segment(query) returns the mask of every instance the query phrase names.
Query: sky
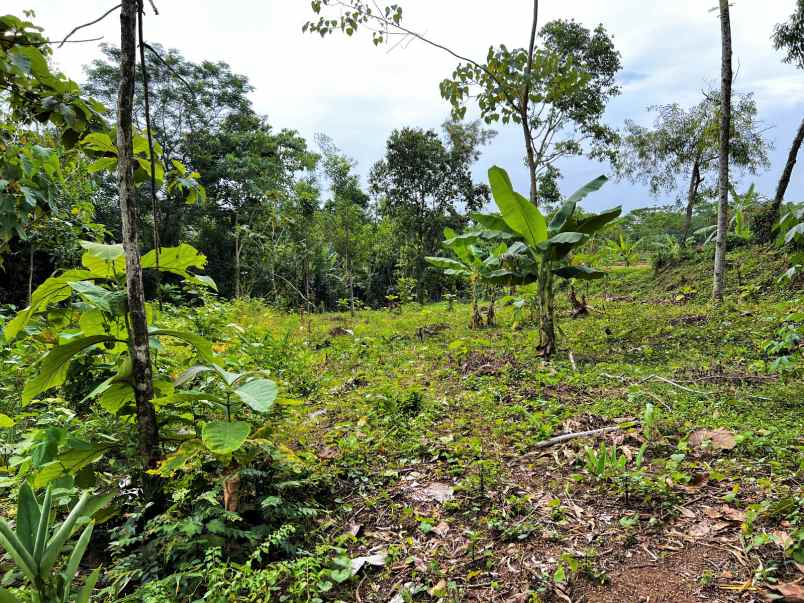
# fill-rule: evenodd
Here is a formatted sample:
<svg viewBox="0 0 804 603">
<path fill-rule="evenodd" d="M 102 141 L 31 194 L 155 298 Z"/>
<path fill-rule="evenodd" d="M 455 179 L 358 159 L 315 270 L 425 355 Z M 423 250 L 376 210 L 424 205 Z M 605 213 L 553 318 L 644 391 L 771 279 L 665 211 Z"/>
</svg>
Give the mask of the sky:
<svg viewBox="0 0 804 603">
<path fill-rule="evenodd" d="M 328 134 L 342 151 L 356 160 L 364 180 L 372 164 L 383 156 L 386 141 L 392 129 L 409 126 L 437 129 L 449 116 L 449 104 L 440 97 L 438 83 L 453 71 L 457 60 L 416 40 L 398 47 L 374 47 L 367 31 L 350 39 L 339 33 L 323 39 L 301 31 L 302 24 L 313 16 L 308 0 L 155 0 L 159 14 L 145 16 L 145 40 L 178 49 L 188 60 L 226 61 L 235 72 L 247 75 L 255 89 L 251 96 L 256 111 L 267 116 L 274 127 L 296 129 L 312 144 L 316 132 Z M 647 106 L 677 102 L 687 106 L 697 103 L 704 89 L 719 86 L 720 28 L 714 0 L 616 0 L 541 0 L 539 23 L 559 18 L 574 19 L 591 29 L 602 22 L 622 55 L 621 95 L 609 103 L 604 121 L 619 129 L 627 118 L 648 126 L 653 120 Z M 784 64 L 769 40 L 775 24 L 789 19 L 796 0 L 737 0 L 731 8 L 736 92 L 754 92 L 768 140 L 773 144 L 770 169 L 756 177 L 749 176 L 738 182 L 738 190 L 754 181 L 763 195 L 772 196 L 796 128 L 804 115 L 804 72 Z M 406 25 L 466 56 L 482 59 L 491 45 L 523 46 L 527 45 L 532 7 L 530 0 L 401 0 Z M 94 20 L 113 6 L 116 0 L 3 0 L 3 11 L 18 14 L 30 8 L 50 39 L 61 39 L 76 25 Z M 517 189 L 527 194 L 528 186 L 521 133 L 515 126 L 494 125 L 499 134 L 485 150 L 474 169 L 476 178 L 482 181 L 489 166 L 496 164 L 507 169 Z M 673 202 L 672 195 L 654 199 L 643 186 L 611 181 L 584 204 L 590 210 L 622 204 L 626 209 Z M 75 81 L 84 81 L 83 66 L 98 56 L 98 42 L 66 45 L 53 54 L 57 65 Z M 564 175 L 560 190 L 567 195 L 590 179 L 609 172 L 609 166 L 583 158 L 572 158 L 559 165 Z M 103 37 L 103 42 L 116 43 L 119 39 L 119 20 L 113 15 L 74 36 L 78 38 Z M 804 159 L 794 173 L 787 195 L 789 200 L 804 200 Z"/>
</svg>

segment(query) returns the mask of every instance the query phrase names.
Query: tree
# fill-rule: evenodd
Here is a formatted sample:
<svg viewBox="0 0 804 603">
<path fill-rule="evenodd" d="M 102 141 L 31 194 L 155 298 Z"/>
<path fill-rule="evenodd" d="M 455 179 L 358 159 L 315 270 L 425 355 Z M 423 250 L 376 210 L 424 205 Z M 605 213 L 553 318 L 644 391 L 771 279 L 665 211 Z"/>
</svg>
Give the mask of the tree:
<svg viewBox="0 0 804 603">
<path fill-rule="evenodd" d="M 717 229 L 713 281 L 713 297 L 715 301 L 722 301 L 725 282 L 725 259 L 727 248 L 729 169 L 730 140 L 731 136 L 732 72 L 732 46 L 729 7 L 729 0 L 720 0 L 721 41 L 722 48 L 721 83 L 721 103 L 719 139 L 718 189 L 719 195 Z"/>
<path fill-rule="evenodd" d="M 354 316 L 355 308 L 355 271 L 354 267 L 356 256 L 363 255 L 358 253 L 358 247 L 365 247 L 365 239 L 359 235 L 367 220 L 366 214 L 369 198 L 361 189 L 358 176 L 351 171 L 357 166 L 355 161 L 341 153 L 328 136 L 319 133 L 315 138 L 322 153 L 322 166 L 325 177 L 329 180 L 332 197 L 324 206 L 324 219 L 331 244 L 336 253 L 343 259 L 346 282 L 348 292 L 350 313 Z"/>
<path fill-rule="evenodd" d="M 486 141 L 489 137 L 472 134 L 472 128 L 460 132 L 456 123 L 447 128 L 448 140 L 442 140 L 435 131 L 416 128 L 405 128 L 394 130 L 387 141 L 385 158 L 372 167 L 369 179 L 371 193 L 379 197 L 379 214 L 393 219 L 398 223 L 408 242 L 412 243 L 412 275 L 417 279 L 417 297 L 420 302 L 424 300 L 426 257 L 437 252 L 441 233 L 445 227 L 462 227 L 468 222 L 465 213 L 479 209 L 488 200 L 488 188 L 484 185 L 477 185 L 472 181 L 471 166 L 477 156 L 477 145 Z"/>
<path fill-rule="evenodd" d="M 648 107 L 657 114 L 652 128 L 641 126 L 631 120 L 627 120 L 615 162 L 613 163 L 617 177 L 647 184 L 653 195 L 684 190 L 686 203 L 685 219 L 680 238 L 683 245 L 689 235 L 695 208 L 705 194 L 715 186 L 719 153 L 718 124 L 720 112 L 720 94 L 709 91 L 698 104 L 684 110 L 678 103 Z M 732 168 L 754 174 L 769 166 L 767 151 L 768 145 L 763 136 L 764 130 L 757 118 L 757 106 L 752 94 L 738 96 L 733 108 L 730 142 L 731 147 L 730 160 Z"/>
<path fill-rule="evenodd" d="M 383 8 L 358 0 L 317 0 L 312 3 L 313 12 L 321 14 L 326 8 L 339 9 L 339 16 L 321 15 L 318 20 L 305 23 L 302 30 L 327 35 L 339 29 L 351 37 L 362 25 L 373 31 L 374 45 L 381 44 L 393 35 L 412 37 L 448 53 L 461 61 L 451 77 L 441 83 L 441 95 L 453 105 L 453 118 L 459 119 L 465 116 L 467 99 L 476 97 L 482 116 L 487 122 L 517 123 L 522 127 L 530 185 L 530 200 L 536 204 L 540 175 L 547 190 L 554 191 L 559 172 L 554 164 L 560 157 L 582 154 L 584 143 L 593 143 L 593 155 L 599 156 L 614 139 L 614 132 L 602 124 L 601 118 L 607 100 L 620 92 L 613 77 L 620 68 L 620 57 L 601 25 L 593 33 L 572 21 L 555 21 L 546 25 L 539 33 L 545 44 L 545 49 L 536 49 L 538 25 L 538 0 L 534 0 L 528 47 L 509 50 L 505 45 L 489 49 L 485 63 L 468 58 L 402 25 L 402 7 L 396 4 Z M 569 133 L 569 126 L 575 129 L 574 136 Z M 566 137 L 562 140 L 555 140 L 561 133 Z"/>
<path fill-rule="evenodd" d="M 800 69 L 804 69 L 804 0 L 797 0 L 796 9 L 787 22 L 775 25 L 772 39 L 775 50 L 785 51 L 783 61 L 793 65 Z M 759 236 L 764 241 L 770 241 L 773 226 L 779 218 L 780 211 L 800 149 L 804 140 L 804 117 L 793 139 L 786 162 L 780 177 L 772 204 L 769 211 L 769 215 L 765 218 Z"/>
<path fill-rule="evenodd" d="M 459 64 L 451 78 L 441 82 L 441 95 L 452 104 L 454 118 L 465 115 L 469 99 L 476 98 L 483 119 L 488 123 L 512 121 L 523 126 L 531 186 L 531 202 L 558 202 L 557 182 L 561 174 L 555 163 L 564 158 L 588 153 L 593 157 L 605 157 L 616 139 L 616 133 L 602 122 L 607 101 L 621 92 L 614 79 L 621 66 L 620 56 L 602 25 L 591 31 L 574 21 L 556 20 L 546 24 L 539 33 L 544 49 L 533 50 L 533 39 L 528 49 L 490 48 L 484 66 L 478 66 L 470 62 Z M 538 195 L 537 190 L 551 193 Z"/>
<path fill-rule="evenodd" d="M 207 61 L 196 63 L 186 60 L 178 50 L 164 48 L 157 44 L 148 44 L 145 64 L 148 78 L 152 135 L 162 149 L 161 168 L 167 172 L 172 168 L 174 159 L 180 161 L 192 169 L 199 169 L 195 163 L 199 136 L 208 141 L 210 136 L 232 125 L 232 116 L 254 114 L 248 96 L 253 89 L 245 76 L 234 73 L 226 63 Z M 160 189 L 152 230 L 152 244 L 174 245 L 179 243 L 187 223 L 195 218 L 193 207 L 185 202 L 184 196 Z M 84 88 L 109 107 L 114 105 L 119 83 L 120 48 L 104 44 L 100 46 L 103 58 L 97 59 L 85 67 L 87 78 Z M 141 131 L 145 128 L 145 101 L 143 91 L 142 65 L 138 63 L 135 80 L 135 95 L 132 109 L 134 126 Z"/>
<path fill-rule="evenodd" d="M 105 109 L 102 104 L 84 94 L 77 84 L 51 68 L 48 63 L 52 51 L 40 28 L 31 22 L 12 15 L 0 16 L 0 114 L 3 122 L 0 126 L 0 265 L 9 248 L 9 242 L 15 237 L 24 242 L 36 227 L 38 222 L 55 209 L 62 167 L 77 158 L 76 145 L 89 133 L 106 127 L 103 116 Z M 46 145 L 36 129 L 44 125 L 55 129 Z"/>
<path fill-rule="evenodd" d="M 216 254 L 206 253 L 213 258 L 209 272 L 224 292 L 239 297 L 247 292 L 242 282 L 245 255 L 248 247 L 257 243 L 264 236 L 261 219 L 267 206 L 292 193 L 296 174 L 315 165 L 316 157 L 307 150 L 306 142 L 294 131 L 284 130 L 275 133 L 266 121 L 248 108 L 241 112 L 228 114 L 215 130 L 198 132 L 184 144 L 186 153 L 192 163 L 201 173 L 200 180 L 207 192 L 207 204 L 194 209 L 197 219 L 205 219 L 208 228 L 220 230 L 215 238 L 224 245 Z M 251 283 L 260 278 L 252 272 L 264 270 L 262 263 L 255 258 L 251 266 Z M 202 244 L 201 251 L 208 252 Z"/>
</svg>

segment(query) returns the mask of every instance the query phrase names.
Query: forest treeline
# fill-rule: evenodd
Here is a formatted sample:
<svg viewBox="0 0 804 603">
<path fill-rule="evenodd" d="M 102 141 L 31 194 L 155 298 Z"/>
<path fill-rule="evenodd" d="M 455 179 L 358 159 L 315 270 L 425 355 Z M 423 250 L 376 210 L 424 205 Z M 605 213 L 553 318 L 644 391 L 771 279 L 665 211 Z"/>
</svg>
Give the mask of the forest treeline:
<svg viewBox="0 0 804 603">
<path fill-rule="evenodd" d="M 495 135 L 484 120 L 464 121 L 458 111 L 437 130 L 401 123 L 387 138 L 384 155 L 371 166 L 365 186 L 360 179 L 355 161 L 323 132 L 310 140 L 257 112 L 248 96 L 253 89 L 247 77 L 233 72 L 225 62 L 189 62 L 179 51 L 154 45 L 146 56 L 151 126 L 162 173 L 172 171 L 177 161 L 203 185 L 203 195 L 188 197 L 182 188 L 161 183 L 156 206 L 148 199 L 148 187 L 138 187 L 141 248 L 145 250 L 188 242 L 207 257 L 206 273 L 216 282 L 220 296 L 263 298 L 278 308 L 335 309 L 353 303 L 376 308 L 401 297 L 426 301 L 461 288 L 426 264 L 424 257 L 440 254 L 443 228 L 462 229 L 471 223 L 469 215 L 490 201 L 488 185 L 472 180 L 472 168 Z M 620 66 L 619 55 L 602 26 L 592 32 L 570 21 L 546 25 L 543 34 L 556 46 L 574 43 L 598 70 L 571 107 L 561 107 L 544 127 L 555 151 L 536 158 L 541 203 L 552 209 L 560 203 L 558 159 L 584 154 L 605 161 L 600 170 L 648 184 L 653 193 L 666 199 L 663 205 L 633 210 L 613 224 L 586 249 L 611 256 L 668 253 L 698 230 L 714 224 L 716 210 L 717 94 L 705 95 L 697 106 L 686 108 L 673 104 L 651 108 L 657 117 L 651 129 L 628 122 L 620 132 L 602 124 L 606 100 L 619 93 L 615 79 Z M 100 169 L 93 159 L 66 147 L 48 127 L 31 130 L 4 120 L 4 138 L 34 137 L 42 147 L 52 147 L 65 169 L 48 202 L 50 210 L 7 239 L 0 302 L 25 306 L 32 290 L 59 267 L 79 264 L 82 239 L 114 243 L 121 227 L 114 174 Z M 768 167 L 767 143 L 753 96 L 744 94 L 735 103 L 734 167 L 753 174 Z M 104 44 L 101 57 L 86 66 L 83 93 L 99 101 L 112 123 L 119 81 L 120 48 Z M 146 280 L 148 297 L 180 301 L 198 293 L 179 289 L 178 279 Z M 146 128 L 141 65 L 137 66 L 134 108 L 135 127 Z M 579 134 L 552 143 L 553 129 L 577 126 Z M 761 215 L 759 202 L 745 211 Z"/>
</svg>

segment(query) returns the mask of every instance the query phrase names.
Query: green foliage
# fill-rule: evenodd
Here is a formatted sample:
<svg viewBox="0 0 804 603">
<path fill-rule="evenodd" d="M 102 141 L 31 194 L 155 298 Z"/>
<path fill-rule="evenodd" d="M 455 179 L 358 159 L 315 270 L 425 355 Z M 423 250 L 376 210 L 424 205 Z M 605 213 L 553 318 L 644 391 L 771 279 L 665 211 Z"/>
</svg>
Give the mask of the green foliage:
<svg viewBox="0 0 804 603">
<path fill-rule="evenodd" d="M 113 495 L 93 496 L 88 492 L 84 493 L 61 524 L 53 526 L 52 497 L 51 487 L 47 488 L 40 503 L 30 486 L 24 482 L 21 487 L 18 498 L 17 521 L 16 531 L 12 530 L 5 521 L 0 519 L 0 544 L 15 563 L 17 568 L 30 584 L 34 601 L 38 603 L 67 603 L 72 600 L 87 603 L 100 574 L 99 567 L 86 579 L 84 586 L 74 594 L 72 588 L 81 560 L 89 544 L 95 523 L 89 523 L 79 537 L 61 571 L 54 571 L 55 564 L 65 552 L 67 541 L 82 523 L 86 523 L 91 516 L 111 499 Z M 3 588 L 0 592 L 6 601 L 19 601 L 8 591 Z"/>
<path fill-rule="evenodd" d="M 553 353 L 556 344 L 554 275 L 568 279 L 591 280 L 601 278 L 604 273 L 592 267 L 571 265 L 571 252 L 587 241 L 591 235 L 603 228 L 621 213 L 620 207 L 597 214 L 578 214 L 576 205 L 589 193 L 599 189 L 607 179 L 602 176 L 588 183 L 571 196 L 555 214 L 548 224 L 546 219 L 536 207 L 512 189 L 511 182 L 504 170 L 496 166 L 488 170 L 494 199 L 501 213 L 500 218 L 506 230 L 492 230 L 484 238 L 499 238 L 509 241 L 511 232 L 520 240 L 510 245 L 505 253 L 513 267 L 502 276 L 508 284 L 538 283 L 539 309 L 542 341 L 539 348 L 546 357 Z M 499 219 L 492 217 L 480 218 L 488 225 L 500 224 Z"/>
</svg>

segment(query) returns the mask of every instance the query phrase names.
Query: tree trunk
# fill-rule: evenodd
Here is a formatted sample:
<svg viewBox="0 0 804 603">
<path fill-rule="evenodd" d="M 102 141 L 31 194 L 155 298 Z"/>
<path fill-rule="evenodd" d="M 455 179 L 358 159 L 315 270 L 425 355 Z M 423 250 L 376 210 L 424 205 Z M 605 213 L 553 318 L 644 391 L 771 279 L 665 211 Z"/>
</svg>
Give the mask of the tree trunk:
<svg viewBox="0 0 804 603">
<path fill-rule="evenodd" d="M 694 206 L 696 199 L 699 185 L 701 181 L 700 172 L 700 159 L 696 158 L 694 162 L 693 167 L 688 194 L 684 228 L 681 240 L 681 245 L 683 246 L 688 238 L 691 225 Z"/>
<path fill-rule="evenodd" d="M 533 7 L 533 14 L 529 47 L 528 62 L 525 71 L 525 86 L 521 101 L 520 114 L 525 142 L 527 162 L 529 172 L 530 184 L 530 200 L 534 205 L 538 205 L 537 194 L 538 196 L 537 185 L 536 166 L 534 157 L 532 137 L 528 119 L 529 96 L 531 88 L 530 81 L 534 59 L 535 43 L 538 19 L 538 0 L 534 0 Z"/>
<path fill-rule="evenodd" d="M 354 293 L 354 286 L 351 262 L 350 243 L 350 217 L 347 210 L 345 223 L 346 233 L 346 265 L 349 291 L 350 313 L 353 318 L 355 314 Z"/>
<path fill-rule="evenodd" d="M 34 258 L 35 250 L 33 240 L 30 241 L 29 256 L 29 264 L 28 287 L 28 306 L 30 307 L 32 303 L 33 281 L 34 280 L 35 256 Z"/>
<path fill-rule="evenodd" d="M 238 219 L 238 215 L 235 211 L 234 218 L 234 293 L 235 299 L 239 299 L 241 294 L 240 289 L 240 259 L 241 247 Z"/>
<path fill-rule="evenodd" d="M 728 205 L 729 164 L 731 113 L 732 61 L 732 46 L 729 7 L 729 0 L 720 0 L 722 55 L 721 78 L 721 118 L 719 138 L 719 197 L 717 231 L 713 280 L 713 299 L 718 302 L 723 299 L 725 276 L 725 259 L 727 248 Z"/>
<path fill-rule="evenodd" d="M 801 146 L 804 141 L 804 118 L 801 123 L 791 146 L 785 166 L 780 178 L 772 206 L 773 223 L 778 220 L 780 207 L 783 202 L 784 198 L 791 176 L 792 172 L 797 160 L 797 156 Z"/>
<path fill-rule="evenodd" d="M 123 0 L 121 7 L 121 51 L 120 80 L 117 104 L 117 130 L 119 199 L 122 225 L 122 242 L 125 254 L 127 292 L 129 320 L 129 344 L 133 368 L 133 382 L 137 419 L 139 451 L 143 464 L 147 467 L 154 467 L 159 458 L 159 434 L 154 407 L 151 403 L 153 391 L 148 331 L 137 228 L 137 207 L 133 173 L 132 116 L 135 70 L 135 36 L 137 12 L 137 0 Z"/>
</svg>

